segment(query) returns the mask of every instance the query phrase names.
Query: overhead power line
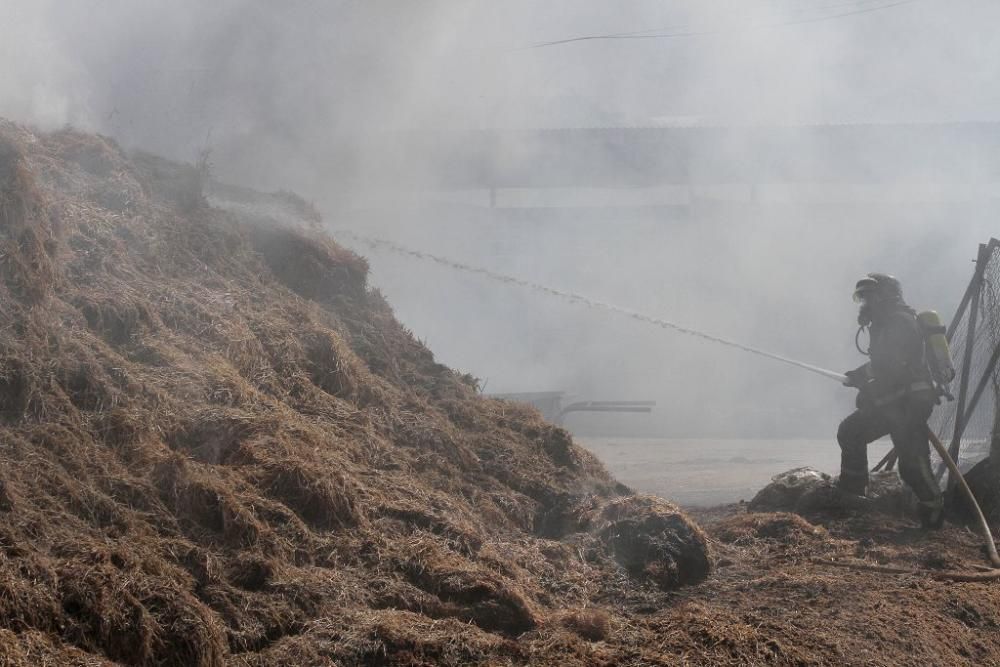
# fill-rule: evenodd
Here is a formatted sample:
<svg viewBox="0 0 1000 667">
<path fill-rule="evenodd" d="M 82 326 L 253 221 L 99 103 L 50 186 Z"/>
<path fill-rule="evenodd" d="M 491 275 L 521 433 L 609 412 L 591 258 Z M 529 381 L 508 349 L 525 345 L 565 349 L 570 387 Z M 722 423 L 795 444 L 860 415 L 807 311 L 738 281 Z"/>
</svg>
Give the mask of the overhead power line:
<svg viewBox="0 0 1000 667">
<path fill-rule="evenodd" d="M 855 9 L 817 16 L 804 17 L 774 22 L 748 25 L 740 28 L 695 30 L 687 26 L 679 26 L 675 29 L 669 28 L 627 32 L 586 35 L 538 43 L 522 48 L 526 49 L 537 49 L 587 41 L 628 40 L 647 40 L 702 36 L 790 26 L 829 21 L 888 9 L 914 3 L 919 0 L 903 0 L 870 6 L 864 6 L 864 0 L 860 2 L 854 2 L 815 8 L 811 11 L 836 8 L 853 5 Z"/>
<path fill-rule="evenodd" d="M 881 6 L 888 0 L 840 0 L 836 3 L 812 6 L 800 6 L 787 13 L 785 17 L 785 22 L 816 18 L 823 19 L 827 16 L 815 16 L 815 14 L 832 10 L 843 10 L 850 7 L 850 11 L 871 7 L 875 5 Z M 652 35 L 658 33 L 669 33 L 677 31 L 692 31 L 694 27 L 690 24 L 675 25 L 627 32 L 609 33 L 613 37 Z"/>
</svg>

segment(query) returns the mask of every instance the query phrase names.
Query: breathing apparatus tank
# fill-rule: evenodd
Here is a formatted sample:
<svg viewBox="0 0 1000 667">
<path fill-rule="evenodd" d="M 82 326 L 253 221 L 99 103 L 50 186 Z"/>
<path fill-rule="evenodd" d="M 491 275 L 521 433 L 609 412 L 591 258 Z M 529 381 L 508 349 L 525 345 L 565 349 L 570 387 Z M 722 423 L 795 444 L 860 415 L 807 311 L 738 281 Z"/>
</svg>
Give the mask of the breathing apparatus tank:
<svg viewBox="0 0 1000 667">
<path fill-rule="evenodd" d="M 917 316 L 917 320 L 923 332 L 925 344 L 925 355 L 933 379 L 947 396 L 947 387 L 957 374 L 952 359 L 946 335 L 947 330 L 938 314 L 934 311 L 922 311 Z"/>
</svg>

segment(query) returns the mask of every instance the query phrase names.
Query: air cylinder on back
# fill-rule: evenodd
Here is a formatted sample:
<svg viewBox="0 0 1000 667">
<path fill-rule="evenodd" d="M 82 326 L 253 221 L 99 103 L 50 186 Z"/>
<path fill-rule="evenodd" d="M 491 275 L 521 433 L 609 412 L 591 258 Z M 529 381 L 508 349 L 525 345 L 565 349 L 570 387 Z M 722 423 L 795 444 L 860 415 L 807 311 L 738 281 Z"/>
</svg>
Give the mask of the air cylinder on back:
<svg viewBox="0 0 1000 667">
<path fill-rule="evenodd" d="M 917 319 L 924 333 L 926 357 L 934 380 L 945 387 L 955 378 L 956 374 L 946 335 L 947 330 L 938 314 L 934 311 L 925 311 L 917 314 Z"/>
</svg>

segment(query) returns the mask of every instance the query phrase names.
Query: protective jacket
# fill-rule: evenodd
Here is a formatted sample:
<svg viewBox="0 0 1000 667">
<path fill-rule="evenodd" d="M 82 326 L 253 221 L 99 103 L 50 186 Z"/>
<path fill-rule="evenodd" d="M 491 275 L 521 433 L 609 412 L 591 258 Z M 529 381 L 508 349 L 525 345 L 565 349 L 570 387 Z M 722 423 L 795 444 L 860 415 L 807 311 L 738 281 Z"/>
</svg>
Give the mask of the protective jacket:
<svg viewBox="0 0 1000 667">
<path fill-rule="evenodd" d="M 849 374 L 859 379 L 859 407 L 868 404 L 878 407 L 892 402 L 908 395 L 931 398 L 933 394 L 933 386 L 925 354 L 924 335 L 914 311 L 903 303 L 898 303 L 874 315 L 870 328 L 870 361 Z"/>
</svg>

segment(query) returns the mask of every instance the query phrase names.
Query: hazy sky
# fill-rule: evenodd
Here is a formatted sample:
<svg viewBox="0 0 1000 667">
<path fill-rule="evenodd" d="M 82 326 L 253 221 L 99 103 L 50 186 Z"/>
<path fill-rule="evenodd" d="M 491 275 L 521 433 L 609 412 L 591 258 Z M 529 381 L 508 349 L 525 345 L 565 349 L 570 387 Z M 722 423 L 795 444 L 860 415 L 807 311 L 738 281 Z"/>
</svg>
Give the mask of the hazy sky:
<svg viewBox="0 0 1000 667">
<path fill-rule="evenodd" d="M 903 205 L 848 210 L 804 205 L 761 210 L 737 206 L 686 219 L 665 214 L 520 219 L 512 215 L 403 210 L 375 219 L 343 212 L 344 187 L 373 156 L 373 138 L 398 129 L 569 127 L 666 124 L 777 125 L 805 123 L 1000 120 L 1000 3 L 990 0 L 830 0 L 634 1 L 406 1 L 0 0 L 0 115 L 50 128 L 68 124 L 112 135 L 125 144 L 189 161 L 209 147 L 218 177 L 267 189 L 294 189 L 326 209 L 332 226 L 363 226 L 421 248 L 634 308 L 842 370 L 861 362 L 853 351 L 852 283 L 867 270 L 899 273 L 917 305 L 951 309 L 970 272 L 975 243 L 991 235 L 996 200 L 972 202 L 961 207 Z M 843 390 L 745 357 L 411 260 L 373 256 L 374 281 L 385 288 L 401 317 L 446 362 L 490 380 L 489 390 L 572 388 L 591 398 L 657 398 L 661 422 L 692 428 L 725 413 L 799 407 L 819 432 L 832 429 L 851 399 Z M 606 34 L 644 38 L 592 39 L 534 49 L 539 43 Z"/>
<path fill-rule="evenodd" d="M 824 121 L 968 120 L 998 117 L 999 5 L 989 0 L 911 0 L 780 0 L 591 2 L 576 0 L 486 2 L 477 0 L 401 2 L 182 0 L 0 0 L 5 19 L 0 28 L 0 53 L 4 58 L 0 112 L 53 125 L 68 122 L 116 133 L 128 141 L 182 154 L 204 144 L 208 133 L 221 153 L 246 140 L 274 149 L 315 147 L 317 132 L 323 132 L 323 146 L 333 146 L 365 128 L 419 127 L 576 126 L 686 120 L 714 123 L 794 123 Z M 584 41 L 543 48 L 524 48 L 543 42 L 590 35 L 646 32 L 652 38 Z"/>
</svg>

